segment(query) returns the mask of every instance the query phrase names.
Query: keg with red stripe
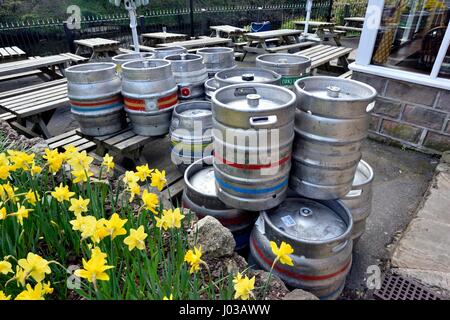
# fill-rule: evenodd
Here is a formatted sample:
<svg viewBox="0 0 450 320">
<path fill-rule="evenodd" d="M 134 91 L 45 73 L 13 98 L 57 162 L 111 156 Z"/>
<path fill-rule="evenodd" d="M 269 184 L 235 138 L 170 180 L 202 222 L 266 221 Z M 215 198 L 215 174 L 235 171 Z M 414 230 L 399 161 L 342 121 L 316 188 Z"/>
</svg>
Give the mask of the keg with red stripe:
<svg viewBox="0 0 450 320">
<path fill-rule="evenodd" d="M 132 129 L 135 133 L 146 136 L 160 136 L 168 133 L 173 109 L 178 103 L 177 86 L 170 67 L 170 62 L 159 59 L 152 59 L 143 61 L 130 61 L 122 65 L 122 94 L 124 97 L 125 109 L 132 124 Z"/>
<path fill-rule="evenodd" d="M 273 264 L 275 257 L 270 245 L 270 241 L 276 242 L 278 248 L 283 241 L 291 245 L 294 251 L 290 256 L 293 261 L 293 266 L 282 264 L 278 261 L 274 266 L 273 273 L 279 277 L 289 286 L 302 289 L 310 292 L 324 300 L 335 299 L 340 295 L 345 285 L 346 277 L 351 268 L 353 242 L 351 238 L 353 225 L 351 213 L 340 200 L 314 200 L 306 198 L 296 197 L 287 199 L 275 209 L 262 211 L 251 234 L 250 243 L 251 260 L 255 261 L 258 266 L 265 270 L 269 271 Z"/>
<path fill-rule="evenodd" d="M 87 135 L 94 136 L 101 136 L 111 134 L 121 130 L 126 126 L 125 115 L 123 108 L 123 99 L 121 93 L 121 83 L 119 78 L 116 73 L 116 65 L 113 63 L 90 63 L 73 66 L 66 69 L 66 74 L 68 82 L 68 95 L 71 107 L 71 112 L 75 119 L 79 124 L 81 132 Z"/>
<path fill-rule="evenodd" d="M 287 191 L 289 172 L 291 165 L 291 153 L 294 134 L 295 95 L 289 90 L 273 85 L 252 83 L 227 86 L 216 91 L 213 97 L 213 123 L 215 179 L 219 198 L 229 206 L 245 210 L 256 211 L 268 209 L 274 207 L 284 200 Z"/>
<path fill-rule="evenodd" d="M 257 212 L 246 211 L 232 208 L 226 205 L 217 197 L 217 193 L 215 185 L 214 169 L 212 165 L 213 157 L 210 156 L 196 161 L 187 168 L 184 175 L 185 187 L 182 199 L 182 206 L 189 209 L 196 214 L 199 219 L 209 215 L 217 219 L 227 228 L 232 232 L 236 243 L 236 250 L 240 250 L 248 246 L 250 234 L 253 228 L 254 223 L 258 216 Z"/>
<path fill-rule="evenodd" d="M 173 73 L 178 86 L 178 96 L 180 100 L 186 100 L 203 98 L 205 93 L 204 85 L 208 78 L 208 74 L 205 66 L 203 63 L 203 57 L 199 55 L 182 53 L 182 54 L 171 55 L 166 57 L 165 60 L 170 61 L 172 70 Z"/>
</svg>

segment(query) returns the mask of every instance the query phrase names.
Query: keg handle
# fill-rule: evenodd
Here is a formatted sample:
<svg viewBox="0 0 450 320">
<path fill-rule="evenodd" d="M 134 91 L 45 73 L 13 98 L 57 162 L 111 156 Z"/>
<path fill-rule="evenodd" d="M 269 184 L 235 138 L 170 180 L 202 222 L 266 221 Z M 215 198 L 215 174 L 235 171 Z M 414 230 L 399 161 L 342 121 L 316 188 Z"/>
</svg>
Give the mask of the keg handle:
<svg viewBox="0 0 450 320">
<path fill-rule="evenodd" d="M 361 189 L 356 189 L 358 190 L 354 189 L 356 190 L 352 190 L 344 197 L 347 198 L 356 198 L 360 196 L 363 192 L 363 190 Z"/>
<path fill-rule="evenodd" d="M 337 253 L 344 249 L 347 245 L 349 240 L 347 240 L 339 244 L 333 248 L 332 247 L 332 252 L 335 253 Z"/>
<path fill-rule="evenodd" d="M 251 117 L 249 118 L 249 122 L 252 127 L 256 127 L 272 125 L 276 124 L 278 120 L 276 115 L 272 115 L 270 116 L 261 116 Z"/>
</svg>

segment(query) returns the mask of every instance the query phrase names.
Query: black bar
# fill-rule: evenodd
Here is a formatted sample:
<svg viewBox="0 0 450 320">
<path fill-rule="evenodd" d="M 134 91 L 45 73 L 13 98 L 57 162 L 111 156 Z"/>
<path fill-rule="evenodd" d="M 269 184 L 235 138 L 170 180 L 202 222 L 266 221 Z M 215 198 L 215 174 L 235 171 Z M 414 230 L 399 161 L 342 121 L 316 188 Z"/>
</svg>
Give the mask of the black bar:
<svg viewBox="0 0 450 320">
<path fill-rule="evenodd" d="M 190 36 L 193 37 L 195 36 L 194 21 L 194 9 L 193 0 L 189 0 L 190 12 Z"/>
<path fill-rule="evenodd" d="M 330 22 L 332 18 L 333 4 L 333 0 L 330 0 L 329 8 L 328 9 L 327 22 Z"/>
</svg>

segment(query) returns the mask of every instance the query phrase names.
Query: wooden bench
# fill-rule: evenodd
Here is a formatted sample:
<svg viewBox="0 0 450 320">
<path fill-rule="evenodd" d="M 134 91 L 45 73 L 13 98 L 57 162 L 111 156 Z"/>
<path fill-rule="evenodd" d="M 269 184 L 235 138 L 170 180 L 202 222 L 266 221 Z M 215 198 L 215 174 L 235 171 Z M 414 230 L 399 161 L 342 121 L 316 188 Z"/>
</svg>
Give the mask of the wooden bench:
<svg viewBox="0 0 450 320">
<path fill-rule="evenodd" d="M 50 149 L 57 149 L 60 151 L 65 151 L 64 147 L 71 145 L 77 147 L 78 151 L 84 151 L 84 150 L 88 151 L 94 149 L 96 145 L 95 143 L 83 137 L 76 132 L 80 129 L 78 128 L 48 139 L 46 141 Z"/>
<path fill-rule="evenodd" d="M 12 61 L 25 58 L 26 55 L 25 52 L 16 46 L 11 46 L 13 47 L 4 47 L 0 48 L 0 62 Z"/>
<path fill-rule="evenodd" d="M 50 120 L 56 108 L 67 105 L 68 101 L 67 90 L 67 80 L 63 78 L 23 88 L 12 90 L 6 92 L 0 93 L 0 107 L 4 112 L 0 116 L 3 120 L 10 121 L 17 120 L 18 124 L 26 128 L 26 121 L 30 121 L 33 125 L 31 131 L 35 132 L 35 128 L 47 138 L 51 136 L 46 126 Z M 24 132 L 28 134 L 30 132 Z"/>
<path fill-rule="evenodd" d="M 357 27 L 343 26 L 336 26 L 335 28 L 338 30 L 343 31 L 347 31 L 362 32 L 362 28 Z"/>
<path fill-rule="evenodd" d="M 274 53 L 282 51 L 286 51 L 289 52 L 289 50 L 307 47 L 312 46 L 316 44 L 316 42 L 309 41 L 305 41 L 307 42 L 304 42 L 292 44 L 282 46 L 274 47 L 270 47 L 265 50 L 269 52 L 270 53 Z"/>
<path fill-rule="evenodd" d="M 89 61 L 89 58 L 88 58 L 68 52 L 69 53 L 65 53 L 59 54 L 66 57 L 67 57 L 71 60 L 72 64 L 77 64 L 84 63 Z"/>
<path fill-rule="evenodd" d="M 324 65 L 329 68 L 329 63 L 333 60 L 338 59 L 343 68 L 347 70 L 348 65 L 347 57 L 352 50 L 352 48 L 331 46 L 329 45 L 317 45 L 313 47 L 299 52 L 295 54 L 300 55 L 308 56 L 311 60 L 311 69 L 313 70 L 313 74 L 315 73 L 317 68 Z"/>
</svg>

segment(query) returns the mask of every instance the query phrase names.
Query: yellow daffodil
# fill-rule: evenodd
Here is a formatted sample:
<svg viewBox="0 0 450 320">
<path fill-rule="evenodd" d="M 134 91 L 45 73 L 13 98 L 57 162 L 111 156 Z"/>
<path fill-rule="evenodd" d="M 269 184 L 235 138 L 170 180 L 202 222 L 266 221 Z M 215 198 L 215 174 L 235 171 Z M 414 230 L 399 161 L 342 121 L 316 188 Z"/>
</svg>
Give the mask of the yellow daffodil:
<svg viewBox="0 0 450 320">
<path fill-rule="evenodd" d="M 164 295 L 163 300 L 173 300 L 173 294 L 169 294 L 171 295 L 169 297 L 165 296 Z"/>
<path fill-rule="evenodd" d="M 110 170 L 114 169 L 115 165 L 115 163 L 113 161 L 113 157 L 111 156 L 107 153 L 103 158 L 102 167 L 103 165 L 106 169 L 107 174 Z"/>
<path fill-rule="evenodd" d="M 90 171 L 90 164 L 92 163 L 93 159 L 93 158 L 87 155 L 86 151 L 81 151 L 83 152 L 77 152 L 72 154 L 70 159 L 66 162 L 72 167 L 73 171 L 86 171 L 86 172 Z"/>
<path fill-rule="evenodd" d="M 45 148 L 45 155 L 42 157 L 47 160 L 47 162 L 49 169 L 50 173 L 56 174 L 61 168 L 64 160 L 64 155 L 59 153 L 57 149 L 51 150 L 47 148 L 46 150 Z"/>
<path fill-rule="evenodd" d="M 16 270 L 14 278 L 16 281 L 18 286 L 20 285 L 23 287 L 25 287 L 25 283 L 27 276 L 27 275 L 23 269 L 21 267 L 17 266 L 16 265 Z"/>
<path fill-rule="evenodd" d="M 17 264 L 23 269 L 26 275 L 29 275 L 38 282 L 40 282 L 45 279 L 45 274 L 50 274 L 51 270 L 49 266 L 49 262 L 40 256 L 31 252 L 28 254 L 26 259 L 20 259 Z"/>
<path fill-rule="evenodd" d="M 1 274 L 5 275 L 9 273 L 13 273 L 12 266 L 8 261 L 4 260 L 0 261 L 0 274 Z"/>
<path fill-rule="evenodd" d="M 35 154 L 33 153 L 27 154 L 26 152 L 14 150 L 8 150 L 7 152 L 9 156 L 9 160 L 13 163 L 14 168 L 17 169 L 30 170 L 31 166 L 34 161 Z"/>
<path fill-rule="evenodd" d="M 109 220 L 105 222 L 105 227 L 112 239 L 113 239 L 118 236 L 123 235 L 127 233 L 125 229 L 123 227 L 127 221 L 127 219 L 120 219 L 119 215 L 116 213 L 114 213 Z"/>
<path fill-rule="evenodd" d="M 5 207 L 2 207 L 0 210 L 0 220 L 5 220 L 7 216 L 7 212 Z"/>
<path fill-rule="evenodd" d="M 151 186 L 155 187 L 160 191 L 163 189 L 167 181 L 165 176 L 165 172 L 164 170 L 160 171 L 157 169 L 155 169 L 154 172 L 151 173 Z"/>
<path fill-rule="evenodd" d="M 65 150 L 63 156 L 65 161 L 69 161 L 74 155 L 78 153 L 78 149 L 75 146 L 71 145 L 67 145 L 69 146 L 65 146 L 64 149 Z"/>
<path fill-rule="evenodd" d="M 80 195 L 78 199 L 74 198 L 70 199 L 71 205 L 69 208 L 70 211 L 74 212 L 75 215 L 79 215 L 83 213 L 88 212 L 88 206 L 90 202 L 90 199 L 83 199 Z"/>
<path fill-rule="evenodd" d="M 15 300 L 45 300 L 44 297 L 45 292 L 44 294 L 43 288 L 41 283 L 37 283 L 33 289 L 30 284 L 26 284 L 26 290 L 23 291 L 16 296 Z"/>
<path fill-rule="evenodd" d="M 90 283 L 96 283 L 97 280 L 104 281 L 109 281 L 109 276 L 105 271 L 114 267 L 106 264 L 107 263 L 106 258 L 106 254 L 102 252 L 97 246 L 91 252 L 91 257 L 87 262 L 84 258 L 82 259 L 83 269 L 79 269 L 75 271 L 75 275 L 79 277 L 87 279 Z"/>
<path fill-rule="evenodd" d="M 274 263 L 274 264 L 278 261 L 280 261 L 282 265 L 283 264 L 290 265 L 288 266 L 293 266 L 293 262 L 291 257 L 289 255 L 293 253 L 294 251 L 290 244 L 288 244 L 283 241 L 280 246 L 279 249 L 277 245 L 274 241 L 270 241 L 271 250 L 276 257 Z"/>
<path fill-rule="evenodd" d="M 0 179 L 4 180 L 8 179 L 10 174 L 11 168 L 9 165 L 1 165 L 0 168 Z"/>
<path fill-rule="evenodd" d="M 87 182 L 90 176 L 91 177 L 94 175 L 92 171 L 88 170 L 86 172 L 86 170 L 82 168 L 80 169 L 79 169 L 71 171 L 72 176 L 73 174 L 73 178 L 72 182 L 74 183 Z"/>
<path fill-rule="evenodd" d="M 130 196 L 129 201 L 130 203 L 134 200 L 135 196 L 139 196 L 141 192 L 140 186 L 136 183 L 131 183 L 130 185 L 129 183 L 129 188 Z"/>
<path fill-rule="evenodd" d="M 199 264 L 204 263 L 201 259 L 202 255 L 202 251 L 201 247 L 195 247 L 195 245 L 193 250 L 191 250 L 191 249 L 187 251 L 185 255 L 184 260 L 186 262 L 190 265 L 190 272 L 191 274 L 199 270 L 201 265 Z"/>
<path fill-rule="evenodd" d="M 8 183 L 0 185 L 0 196 L 3 201 L 5 201 L 9 199 L 13 202 L 15 203 L 17 201 L 17 197 L 15 195 L 15 191 L 18 189 L 14 187 L 8 181 Z"/>
<path fill-rule="evenodd" d="M 29 217 L 29 212 L 30 210 L 25 208 L 24 206 L 19 206 L 18 210 L 15 212 L 11 214 L 11 216 L 15 216 L 17 219 L 19 224 L 22 225 L 23 225 L 23 219 Z"/>
<path fill-rule="evenodd" d="M 124 176 L 123 181 L 126 185 L 130 185 L 137 184 L 138 180 L 139 182 L 139 177 L 134 173 L 136 172 L 130 171 L 126 171 Z"/>
<path fill-rule="evenodd" d="M 75 220 L 71 220 L 69 224 L 72 224 L 72 229 L 76 231 L 80 231 L 81 233 L 82 241 L 88 238 L 92 239 L 95 244 L 99 242 L 109 235 L 108 231 L 105 226 L 106 220 L 102 218 L 98 220 L 93 216 L 81 216 L 81 214 L 77 214 Z"/>
<path fill-rule="evenodd" d="M 32 176 L 34 176 L 40 174 L 42 171 L 42 167 L 33 163 L 31 167 L 31 170 L 30 171 Z"/>
<path fill-rule="evenodd" d="M 49 282 L 43 284 L 43 290 L 44 294 L 52 294 L 54 290 L 55 289 L 51 287 L 51 283 Z"/>
<path fill-rule="evenodd" d="M 37 197 L 33 190 L 30 189 L 26 194 L 25 197 L 26 200 L 29 204 L 36 205 L 37 201 L 41 200 L 40 199 L 39 194 Z"/>
<path fill-rule="evenodd" d="M 62 182 L 58 188 L 57 186 L 53 192 L 51 192 L 52 197 L 54 197 L 58 202 L 69 201 L 71 197 L 72 197 L 76 194 L 75 193 L 70 191 L 68 186 L 63 186 Z"/>
<path fill-rule="evenodd" d="M 144 228 L 145 227 L 141 226 L 136 230 L 137 229 L 130 229 L 130 235 L 124 239 L 124 243 L 129 246 L 128 247 L 129 251 L 131 251 L 135 248 L 139 249 L 140 250 L 144 250 L 145 248 L 145 244 L 144 240 L 146 239 L 148 235 L 144 232 Z"/>
<path fill-rule="evenodd" d="M 233 280 L 235 292 L 234 299 L 238 299 L 247 300 L 252 296 L 253 296 L 252 290 L 254 290 L 255 281 L 255 277 L 252 277 L 250 280 L 247 276 L 243 277 L 239 272 Z"/>
<path fill-rule="evenodd" d="M 10 162 L 7 156 L 3 151 L 1 154 L 0 152 L 0 166 L 9 166 L 10 164 Z"/>
<path fill-rule="evenodd" d="M 136 176 L 138 176 L 141 182 L 145 181 L 148 177 L 150 177 L 153 170 L 148 167 L 148 164 L 144 164 L 146 165 L 137 166 L 136 169 Z"/>
<path fill-rule="evenodd" d="M 155 217 L 157 224 L 156 224 L 158 228 L 162 228 L 165 230 L 175 228 L 180 228 L 181 226 L 181 220 L 185 217 L 181 212 L 180 208 L 176 208 L 176 209 L 172 210 L 174 209 L 163 210 L 163 214 L 161 218 Z"/>
<path fill-rule="evenodd" d="M 6 296 L 6 294 L 2 291 L 0 291 L 0 301 L 10 300 L 11 299 L 11 295 Z"/>
<path fill-rule="evenodd" d="M 157 208 L 159 204 L 159 200 L 157 195 L 153 193 L 151 193 L 146 190 L 144 190 L 142 194 L 142 200 L 146 209 L 151 211 L 155 214 L 157 214 L 156 208 Z"/>
</svg>

